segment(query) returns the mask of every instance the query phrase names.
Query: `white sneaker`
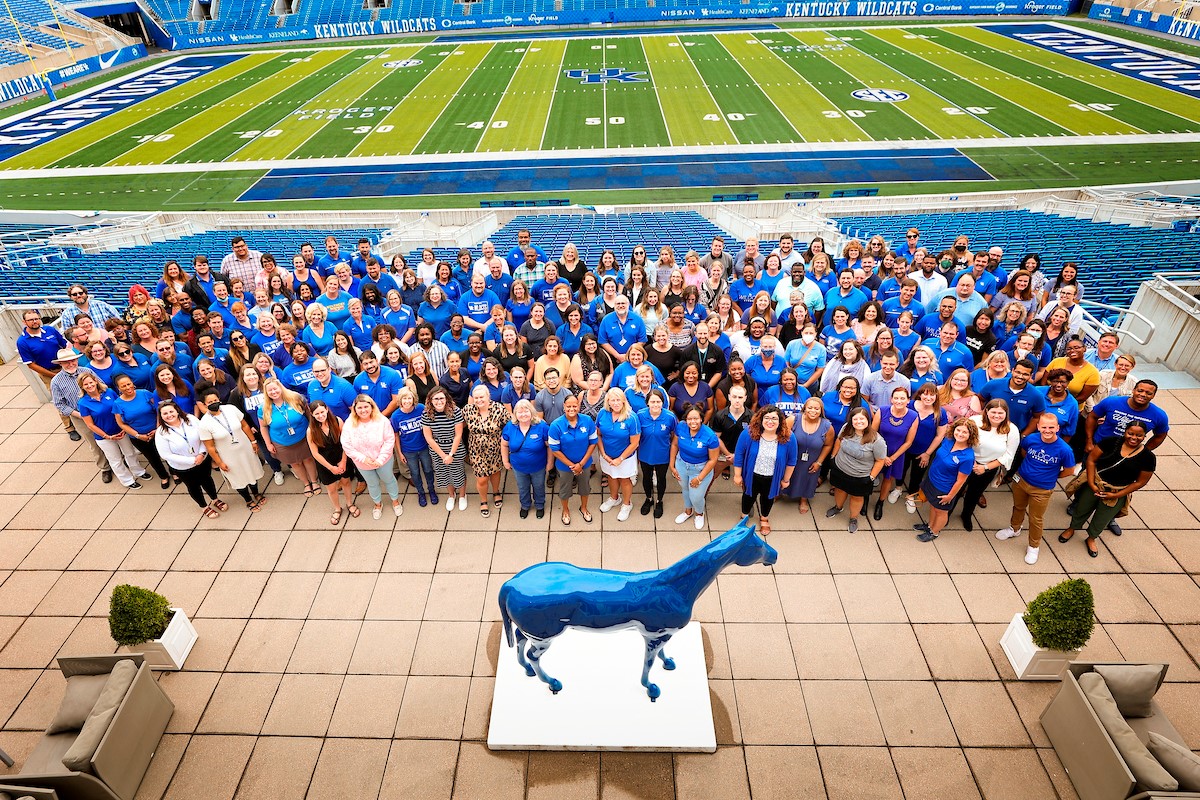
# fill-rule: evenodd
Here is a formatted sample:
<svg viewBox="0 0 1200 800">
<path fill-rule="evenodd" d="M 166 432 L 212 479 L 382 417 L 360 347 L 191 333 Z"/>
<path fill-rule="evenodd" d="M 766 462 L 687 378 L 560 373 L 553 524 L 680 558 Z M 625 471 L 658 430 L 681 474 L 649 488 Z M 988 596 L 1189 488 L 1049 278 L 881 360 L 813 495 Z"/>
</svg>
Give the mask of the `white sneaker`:
<svg viewBox="0 0 1200 800">
<path fill-rule="evenodd" d="M 403 512 L 403 508 L 401 504 L 394 504 L 393 509 L 396 517 L 400 517 Z"/>
<path fill-rule="evenodd" d="M 899 499 L 903 491 L 899 486 L 890 491 L 887 497 L 887 502 L 890 504 L 895 504 Z"/>
<path fill-rule="evenodd" d="M 621 505 L 617 517 L 617 521 L 626 521 L 629 517 L 632 510 L 632 505 Z"/>
<path fill-rule="evenodd" d="M 467 511 L 467 499 L 464 495 L 458 499 L 458 507 L 459 511 Z"/>
<path fill-rule="evenodd" d="M 1037 562 L 1039 554 L 1039 548 L 1035 547 L 1027 547 L 1027 551 L 1024 559 L 1027 564 L 1032 565 Z"/>
<path fill-rule="evenodd" d="M 281 470 L 274 473 L 273 480 L 276 485 L 283 485 L 285 478 L 284 474 Z"/>
<path fill-rule="evenodd" d="M 377 506 L 372 509 L 372 515 L 373 519 L 377 520 L 381 519 L 382 511 L 381 507 Z"/>
<path fill-rule="evenodd" d="M 917 509 L 916 508 L 916 503 L 914 498 L 910 496 L 906 498 L 905 503 L 905 509 L 908 514 L 915 514 Z"/>
<path fill-rule="evenodd" d="M 687 512 L 681 512 L 675 519 L 675 524 L 682 524 L 694 515 Z"/>
<path fill-rule="evenodd" d="M 453 495 L 447 498 L 446 505 L 446 509 L 449 511 L 453 511 L 455 503 L 455 499 Z"/>
<path fill-rule="evenodd" d="M 695 527 L 698 529 L 703 529 L 705 524 L 705 518 L 703 514 L 696 514 L 695 517 Z"/>
<path fill-rule="evenodd" d="M 1000 540 L 1004 540 L 1016 537 L 1020 534 L 1020 529 L 1015 530 L 1010 526 L 996 532 L 995 537 Z"/>
<path fill-rule="evenodd" d="M 601 513 L 606 513 L 619 505 L 619 500 L 609 497 L 602 502 L 599 508 Z"/>
</svg>

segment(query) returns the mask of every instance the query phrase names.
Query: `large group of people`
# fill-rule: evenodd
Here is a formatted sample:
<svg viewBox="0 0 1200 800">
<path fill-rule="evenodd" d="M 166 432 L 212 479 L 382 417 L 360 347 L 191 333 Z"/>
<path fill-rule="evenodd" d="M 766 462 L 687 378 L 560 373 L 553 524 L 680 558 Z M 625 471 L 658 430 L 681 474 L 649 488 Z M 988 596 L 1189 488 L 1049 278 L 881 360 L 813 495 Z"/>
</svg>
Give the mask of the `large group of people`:
<svg viewBox="0 0 1200 800">
<path fill-rule="evenodd" d="M 214 468 L 253 512 L 264 505 L 263 475 L 283 485 L 287 468 L 309 496 L 327 492 L 335 526 L 365 490 L 380 519 L 385 491 L 397 517 L 404 510 L 397 472 L 412 486 L 418 503 L 468 510 L 467 463 L 483 517 L 503 506 L 505 470 L 514 474 L 521 517 L 545 515 L 547 494 L 558 493 L 562 523 L 572 523 L 571 497 L 583 522 L 593 522 L 589 495 L 599 472 L 600 512 L 627 521 L 641 495 L 640 514 L 662 518 L 670 476 L 682 497 L 676 523 L 703 528 L 712 481 L 731 480 L 741 491 L 741 509 L 770 533 L 772 509 L 782 501 L 812 514 L 817 494 L 833 494 L 825 517 L 844 515 L 851 534 L 867 512 L 876 520 L 902 498 L 908 514 L 927 506 L 917 538 L 936 540 L 956 513 L 969 532 L 991 486 L 1011 486 L 1012 517 L 998 538 L 1016 537 L 1028 522 L 1027 562 L 1036 562 L 1049 499 L 1063 478 L 1073 498 L 1064 543 L 1079 529 L 1092 556 L 1101 532 L 1122 533 L 1117 520 L 1155 469 L 1153 450 L 1165 439 L 1169 420 L 1154 402 L 1156 383 L 1135 376 L 1136 362 L 1111 331 L 1090 345 L 1081 337 L 1083 284 L 1072 261 L 1050 268 L 1034 253 L 1007 265 L 1001 247 L 973 247 L 965 234 L 946 249 L 926 247 L 914 228 L 901 243 L 851 239 L 834 252 L 818 237 L 801 247 L 788 235 L 769 253 L 752 238 L 734 255 L 717 236 L 704 253 L 640 247 L 586 264 L 572 243 L 553 259 L 522 230 L 507 257 L 486 241 L 478 259 L 465 249 L 449 264 L 427 248 L 415 264 L 397 254 L 385 263 L 363 238 L 349 254 L 330 236 L 321 251 L 306 242 L 289 261 L 251 249 L 239 235 L 215 271 L 203 254 L 186 266 L 169 260 L 154 288 L 132 285 L 124 310 L 91 296 L 84 285 L 69 286 L 69 303 L 53 326 L 30 309 L 18 346 L 23 361 L 45 381 L 69 437 L 90 443 L 103 478 L 136 489 L 154 473 L 165 490 L 180 482 L 205 515 L 215 517 L 229 508 L 218 496 Z"/>
</svg>

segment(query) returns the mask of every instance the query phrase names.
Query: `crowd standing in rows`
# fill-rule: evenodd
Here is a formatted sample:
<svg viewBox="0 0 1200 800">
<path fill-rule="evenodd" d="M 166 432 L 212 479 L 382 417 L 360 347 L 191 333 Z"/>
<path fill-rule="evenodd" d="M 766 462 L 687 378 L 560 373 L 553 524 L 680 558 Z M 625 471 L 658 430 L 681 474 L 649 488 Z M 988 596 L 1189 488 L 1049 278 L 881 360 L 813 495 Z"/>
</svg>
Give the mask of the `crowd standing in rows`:
<svg viewBox="0 0 1200 800">
<path fill-rule="evenodd" d="M 553 260 L 522 231 L 507 258 L 485 241 L 480 259 L 463 249 L 451 265 L 427 248 L 413 265 L 397 254 L 386 264 L 363 238 L 349 255 L 329 236 L 321 254 L 307 242 L 286 266 L 236 237 L 217 270 L 200 254 L 186 267 L 170 260 L 155 287 L 131 286 L 122 311 L 73 284 L 56 328 L 30 309 L 18 344 L 22 360 L 45 381 L 69 437 L 90 443 L 103 478 L 135 489 L 154 472 L 164 489 L 181 482 L 206 516 L 216 517 L 229 506 L 217 496 L 214 466 L 253 512 L 262 507 L 264 465 L 282 485 L 287 467 L 309 496 L 328 492 L 332 524 L 359 514 L 354 493 L 366 490 L 380 519 L 385 490 L 397 517 L 403 510 L 396 469 L 410 480 L 420 506 L 468 507 L 466 465 L 470 461 L 481 516 L 503 505 L 503 471 L 514 473 L 521 516 L 544 517 L 548 492 L 558 492 L 562 523 L 570 524 L 573 495 L 584 523 L 594 520 L 588 501 L 597 471 L 604 497 L 597 510 L 627 520 L 641 494 L 640 514 L 662 518 L 669 474 L 682 495 L 676 523 L 703 527 L 712 480 L 733 480 L 742 491 L 742 513 L 756 513 L 766 534 L 775 503 L 795 501 L 803 514 L 826 484 L 834 498 L 825 516 L 845 514 L 852 534 L 865 512 L 880 520 L 887 504 L 928 505 L 926 521 L 914 525 L 922 542 L 937 539 L 956 511 L 968 532 L 990 486 L 1011 485 L 1011 521 L 996 537 L 1015 538 L 1028 521 L 1027 562 L 1036 562 L 1049 499 L 1061 479 L 1071 476 L 1072 516 L 1061 542 L 1083 529 L 1089 554 L 1103 530 L 1121 535 L 1117 519 L 1155 470 L 1154 450 L 1168 434 L 1168 416 L 1153 403 L 1157 385 L 1134 375 L 1136 363 L 1110 331 L 1089 348 L 1080 335 L 1084 288 L 1072 261 L 1049 269 L 1035 253 L 1008 265 L 1000 247 L 976 248 L 962 235 L 948 249 L 926 248 L 913 228 L 902 243 L 851 239 L 833 253 L 816 237 L 802 249 L 788 235 L 768 254 L 752 238 L 734 255 L 717 236 L 704 254 L 636 246 L 626 258 L 608 250 L 588 265 L 571 243 Z"/>
</svg>

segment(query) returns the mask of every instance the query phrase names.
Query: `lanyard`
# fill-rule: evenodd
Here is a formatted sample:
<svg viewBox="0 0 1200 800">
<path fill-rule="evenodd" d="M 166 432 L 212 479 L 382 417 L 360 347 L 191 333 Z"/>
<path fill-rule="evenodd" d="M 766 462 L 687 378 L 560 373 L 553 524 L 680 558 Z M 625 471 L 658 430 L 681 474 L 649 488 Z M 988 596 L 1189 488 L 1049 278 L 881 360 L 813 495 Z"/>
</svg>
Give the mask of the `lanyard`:
<svg viewBox="0 0 1200 800">
<path fill-rule="evenodd" d="M 193 456 L 197 455 L 197 451 L 188 436 L 186 430 L 187 423 L 183 422 L 178 430 L 170 426 L 167 426 L 168 434 L 173 436 L 177 434 L 188 448 L 189 454 Z"/>
<path fill-rule="evenodd" d="M 219 413 L 212 415 L 222 426 L 229 434 L 231 438 L 231 443 L 236 444 L 240 441 L 233 432 L 233 428 L 226 422 L 223 411 L 219 412 Z"/>
</svg>

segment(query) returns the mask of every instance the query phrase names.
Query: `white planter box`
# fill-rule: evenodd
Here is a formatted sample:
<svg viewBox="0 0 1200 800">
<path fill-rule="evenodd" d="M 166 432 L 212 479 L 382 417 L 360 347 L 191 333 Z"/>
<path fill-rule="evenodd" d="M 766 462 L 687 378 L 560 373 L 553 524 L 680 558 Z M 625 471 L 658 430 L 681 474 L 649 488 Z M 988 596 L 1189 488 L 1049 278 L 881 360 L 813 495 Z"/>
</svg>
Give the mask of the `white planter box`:
<svg viewBox="0 0 1200 800">
<path fill-rule="evenodd" d="M 1058 680 L 1068 664 L 1078 656 L 1078 651 L 1067 652 L 1040 648 L 1035 645 L 1021 613 L 1016 613 L 1001 639 L 1001 645 L 1018 678 L 1024 680 Z"/>
<path fill-rule="evenodd" d="M 179 608 L 172 608 L 173 616 L 161 638 L 129 648 L 131 652 L 141 653 L 144 657 L 144 662 L 153 669 L 168 670 L 179 670 L 183 668 L 185 660 L 198 638 L 198 634 L 184 611 Z"/>
</svg>

